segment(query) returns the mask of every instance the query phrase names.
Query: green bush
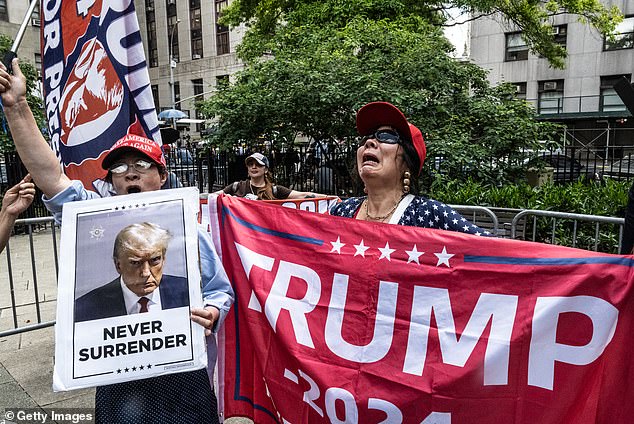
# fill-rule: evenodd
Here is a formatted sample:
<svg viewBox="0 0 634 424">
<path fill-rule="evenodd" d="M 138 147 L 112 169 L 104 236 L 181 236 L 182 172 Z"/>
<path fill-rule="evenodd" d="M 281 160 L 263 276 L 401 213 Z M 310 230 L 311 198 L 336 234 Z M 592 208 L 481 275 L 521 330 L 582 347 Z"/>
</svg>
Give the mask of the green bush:
<svg viewBox="0 0 634 424">
<path fill-rule="evenodd" d="M 476 205 L 488 207 L 547 210 L 561 212 L 616 217 L 623 217 L 627 201 L 627 195 L 631 182 L 606 179 L 600 182 L 590 181 L 582 181 L 570 184 L 558 185 L 549 184 L 538 187 L 531 187 L 527 184 L 506 185 L 499 187 L 485 184 L 471 180 L 465 182 L 449 181 L 438 177 L 430 186 L 427 196 L 452 204 Z M 573 222 L 558 220 L 553 235 L 553 224 L 551 218 L 539 218 L 537 222 L 536 241 L 613 253 L 617 253 L 619 240 L 619 226 L 601 224 L 597 232 L 596 224 L 579 222 L 576 229 Z M 527 232 L 532 234 L 532 218 L 527 224 Z"/>
</svg>

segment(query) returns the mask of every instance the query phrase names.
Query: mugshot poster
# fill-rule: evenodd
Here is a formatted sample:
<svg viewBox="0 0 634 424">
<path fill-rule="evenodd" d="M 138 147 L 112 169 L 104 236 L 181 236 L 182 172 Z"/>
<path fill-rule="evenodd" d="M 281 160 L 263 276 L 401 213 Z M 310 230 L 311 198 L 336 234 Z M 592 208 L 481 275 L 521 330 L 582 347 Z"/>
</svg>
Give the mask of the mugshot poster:
<svg viewBox="0 0 634 424">
<path fill-rule="evenodd" d="M 189 320 L 191 308 L 202 307 L 198 249 L 197 213 L 199 209 L 198 191 L 194 187 L 156 192 L 134 194 L 65 204 L 63 212 L 57 314 L 55 363 L 53 389 L 59 391 L 123 382 L 207 367 L 204 329 Z"/>
</svg>

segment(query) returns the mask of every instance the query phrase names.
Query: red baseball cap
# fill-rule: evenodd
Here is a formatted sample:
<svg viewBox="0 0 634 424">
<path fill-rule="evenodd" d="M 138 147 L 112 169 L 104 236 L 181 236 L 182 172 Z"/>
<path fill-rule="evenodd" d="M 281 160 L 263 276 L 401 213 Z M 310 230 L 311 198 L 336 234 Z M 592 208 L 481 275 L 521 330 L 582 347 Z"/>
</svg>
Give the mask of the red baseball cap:
<svg viewBox="0 0 634 424">
<path fill-rule="evenodd" d="M 166 169 L 166 161 L 160 146 L 154 141 L 138 135 L 132 134 L 127 134 L 113 145 L 105 157 L 102 162 L 102 168 L 108 170 L 114 161 L 119 158 L 121 154 L 129 151 L 133 152 L 140 153 L 147 157 L 161 169 Z"/>
<path fill-rule="evenodd" d="M 420 160 L 420 166 L 418 171 L 420 174 L 426 155 L 426 146 L 421 131 L 416 127 L 408 122 L 403 113 L 395 106 L 387 102 L 372 102 L 365 105 L 357 112 L 356 123 L 358 133 L 362 136 L 369 135 L 381 126 L 390 126 L 397 130 L 400 135 L 407 138 L 412 144 L 417 153 Z"/>
</svg>

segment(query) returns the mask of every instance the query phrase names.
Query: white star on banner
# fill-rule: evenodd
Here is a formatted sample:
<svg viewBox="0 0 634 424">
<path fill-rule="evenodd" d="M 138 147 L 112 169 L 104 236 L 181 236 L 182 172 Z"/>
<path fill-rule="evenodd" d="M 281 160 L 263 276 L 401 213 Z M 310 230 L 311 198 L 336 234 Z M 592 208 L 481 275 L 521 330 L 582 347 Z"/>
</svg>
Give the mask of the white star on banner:
<svg viewBox="0 0 634 424">
<path fill-rule="evenodd" d="M 369 246 L 365 246 L 363 241 L 362 239 L 359 245 L 354 245 L 356 251 L 354 255 L 355 256 L 360 255 L 363 257 L 365 257 L 365 253 L 369 248 Z"/>
<path fill-rule="evenodd" d="M 448 254 L 446 250 L 446 249 L 445 245 L 441 253 L 434 253 L 438 258 L 438 262 L 436 266 L 441 266 L 439 265 L 444 264 L 448 267 L 450 267 L 449 263 L 449 259 L 455 255 L 453 254 Z"/>
<path fill-rule="evenodd" d="M 405 251 L 408 255 L 408 259 L 407 263 L 414 262 L 415 262 L 420 265 L 419 258 L 420 256 L 424 254 L 424 252 L 421 252 L 417 251 L 417 247 L 418 246 L 414 245 L 412 250 L 410 251 Z"/>
<path fill-rule="evenodd" d="M 340 242 L 340 237 L 338 237 L 336 241 L 332 242 L 330 242 L 332 246 L 332 250 L 329 252 L 336 252 L 340 254 L 341 254 L 341 248 L 346 245 L 345 244 Z"/>
<path fill-rule="evenodd" d="M 386 244 L 384 248 L 378 248 L 378 249 L 381 253 L 381 257 L 380 255 L 379 260 L 385 258 L 389 261 L 391 261 L 390 254 L 396 251 L 395 249 L 391 249 L 388 242 L 386 242 Z"/>
</svg>

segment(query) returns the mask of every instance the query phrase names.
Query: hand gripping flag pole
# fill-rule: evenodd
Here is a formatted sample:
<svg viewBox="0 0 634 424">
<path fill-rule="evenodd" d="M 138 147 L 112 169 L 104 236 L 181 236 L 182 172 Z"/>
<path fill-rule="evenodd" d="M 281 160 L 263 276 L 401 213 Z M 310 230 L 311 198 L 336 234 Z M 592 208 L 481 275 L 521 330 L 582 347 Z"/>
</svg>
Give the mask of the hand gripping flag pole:
<svg viewBox="0 0 634 424">
<path fill-rule="evenodd" d="M 38 0 L 32 0 L 23 20 L 10 50 L 5 55 L 3 59 L 3 63 L 10 74 L 12 72 L 11 63 L 14 58 L 17 57 L 17 50 L 21 42 L 25 32 L 26 28 L 37 3 L 38 3 Z"/>
</svg>

